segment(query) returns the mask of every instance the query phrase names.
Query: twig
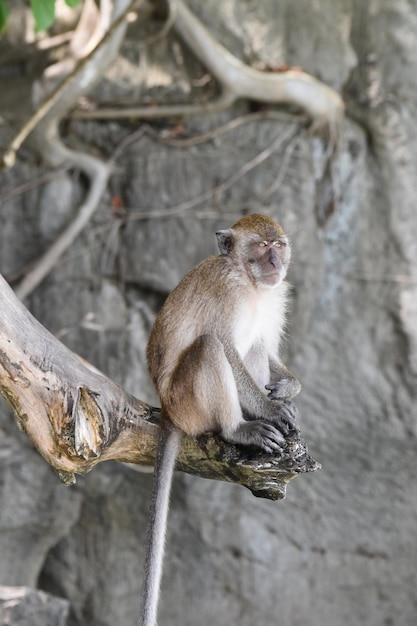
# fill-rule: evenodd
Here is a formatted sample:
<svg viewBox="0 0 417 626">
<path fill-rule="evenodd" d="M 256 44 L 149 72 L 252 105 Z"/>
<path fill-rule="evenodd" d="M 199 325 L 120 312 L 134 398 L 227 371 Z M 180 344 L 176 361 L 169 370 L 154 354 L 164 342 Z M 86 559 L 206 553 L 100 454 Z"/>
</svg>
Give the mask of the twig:
<svg viewBox="0 0 417 626">
<path fill-rule="evenodd" d="M 219 201 L 222 194 L 250 171 L 265 161 L 286 141 L 292 138 L 298 131 L 297 127 L 293 128 L 289 127 L 286 131 L 278 136 L 270 146 L 262 151 L 253 159 L 244 164 L 228 181 L 217 186 L 216 191 L 216 195 Z"/>
<path fill-rule="evenodd" d="M 271 185 L 267 188 L 260 194 L 259 199 L 260 201 L 264 201 L 268 199 L 272 194 L 278 190 L 282 183 L 285 177 L 288 170 L 289 164 L 293 153 L 298 144 L 298 137 L 296 137 L 290 141 L 285 149 L 284 153 L 278 173 L 276 178 Z"/>
<path fill-rule="evenodd" d="M 36 48 L 40 50 L 46 50 L 63 45 L 69 42 L 73 38 L 74 31 L 69 31 L 56 35 L 42 38 L 35 42 Z"/>
<path fill-rule="evenodd" d="M 150 133 L 151 130 L 150 127 L 142 125 L 133 133 L 126 136 L 119 144 L 115 149 L 112 155 L 112 161 L 115 163 L 122 153 L 125 152 L 128 147 L 142 138 L 146 133 Z"/>
<path fill-rule="evenodd" d="M 228 109 L 234 102 L 234 98 L 231 98 L 229 94 L 221 94 L 219 98 L 213 101 L 199 104 L 181 104 L 154 106 L 137 106 L 117 109 L 113 107 L 109 108 L 95 109 L 84 109 L 77 108 L 71 112 L 71 117 L 82 119 L 123 119 L 127 118 L 146 119 L 153 119 L 188 116 L 218 112 Z"/>
<path fill-rule="evenodd" d="M 214 197 L 218 200 L 222 194 L 250 171 L 262 163 L 281 147 L 284 143 L 294 137 L 298 131 L 298 127 L 289 127 L 274 140 L 271 145 L 266 148 L 236 171 L 228 180 L 205 192 L 193 198 L 168 209 L 156 210 L 150 210 L 128 215 L 128 221 L 136 221 L 145 219 L 167 217 L 177 216 L 182 214 L 202 203 Z"/>
<path fill-rule="evenodd" d="M 174 147 L 181 148 L 186 148 L 212 141 L 233 130 L 245 124 L 260 120 L 272 120 L 287 123 L 301 123 L 305 120 L 299 116 L 284 113 L 278 111 L 266 110 L 244 115 L 233 119 L 222 126 L 193 137 L 185 138 L 178 138 L 164 137 L 161 133 L 157 133 L 151 128 L 154 135 L 160 143 Z"/>
<path fill-rule="evenodd" d="M 34 189 L 35 189 L 41 185 L 57 178 L 69 168 L 63 167 L 52 171 L 49 171 L 20 185 L 14 187 L 4 189 L 0 194 L 0 202 L 4 204 L 25 193 Z"/>
</svg>

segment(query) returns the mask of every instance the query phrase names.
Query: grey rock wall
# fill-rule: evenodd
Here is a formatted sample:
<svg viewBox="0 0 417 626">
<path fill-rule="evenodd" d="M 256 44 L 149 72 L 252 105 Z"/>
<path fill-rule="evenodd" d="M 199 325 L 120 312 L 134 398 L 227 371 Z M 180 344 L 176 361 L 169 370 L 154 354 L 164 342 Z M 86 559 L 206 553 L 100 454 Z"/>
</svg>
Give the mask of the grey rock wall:
<svg viewBox="0 0 417 626">
<path fill-rule="evenodd" d="M 63 599 L 54 597 L 41 591 L 36 591 L 26 587 L 10 587 L 0 586 L 0 623 L 9 626 L 65 626 L 67 620 L 69 609 L 69 602 Z"/>
<path fill-rule="evenodd" d="M 300 65 L 344 93 L 348 111 L 331 177 L 324 169 L 324 143 L 301 130 L 288 161 L 287 144 L 225 192 L 171 219 L 157 214 L 203 193 L 229 178 L 289 127 L 285 122 L 256 121 L 209 142 L 184 150 L 159 144 L 147 133 L 120 156 L 120 165 L 95 220 L 28 302 L 35 315 L 63 341 L 144 400 L 157 401 L 145 373 L 144 350 L 153 314 L 166 294 L 192 264 L 215 251 L 213 232 L 233 222 L 242 212 L 269 211 L 286 227 L 293 241 L 293 303 L 285 349 L 290 364 L 304 383 L 298 403 L 303 434 L 323 470 L 290 483 L 287 499 L 279 504 L 258 500 L 240 487 L 178 475 L 174 485 L 159 624 L 168 625 L 305 626 L 416 626 L 417 439 L 417 209 L 414 190 L 417 177 L 417 140 L 415 126 L 417 74 L 417 2 L 284 1 L 190 2 L 214 32 L 235 54 L 273 65 Z M 71 488 L 63 487 L 2 410 L 0 424 L 0 584 L 37 586 L 71 602 L 69 626 L 135 624 L 151 477 L 117 464 L 102 465 Z M 39 254 L 72 215 L 83 183 L 68 172 L 61 183 L 45 183 L 0 205 L 0 271 L 10 276 Z M 72 130 L 109 152 L 130 130 L 126 124 L 93 124 L 74 124 Z M 44 172 L 32 159 L 1 175 L 3 186 L 9 188 Z M 211 118 L 194 118 L 186 126 L 194 132 L 214 128 L 247 111 L 243 103 L 233 111 Z M 125 222 L 110 208 L 113 195 L 121 195 L 128 214 Z M 282 173 L 282 183 L 274 192 L 263 194 Z M 151 52 L 161 65 L 157 45 Z"/>
</svg>

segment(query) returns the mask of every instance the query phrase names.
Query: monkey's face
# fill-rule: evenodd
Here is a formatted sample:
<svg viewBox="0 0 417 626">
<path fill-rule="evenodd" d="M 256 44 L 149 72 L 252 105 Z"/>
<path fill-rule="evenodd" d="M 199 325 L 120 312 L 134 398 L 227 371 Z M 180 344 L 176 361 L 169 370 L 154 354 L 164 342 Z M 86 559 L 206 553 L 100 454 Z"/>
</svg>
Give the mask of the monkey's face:
<svg viewBox="0 0 417 626">
<path fill-rule="evenodd" d="M 273 287 L 279 285 L 286 276 L 290 258 L 290 247 L 286 237 L 281 237 L 277 239 L 264 240 L 256 239 L 249 244 L 248 257 L 248 268 L 252 276 L 257 284 Z"/>
<path fill-rule="evenodd" d="M 257 285 L 274 287 L 280 284 L 286 275 L 291 255 L 291 251 L 288 239 L 282 227 L 271 218 L 263 215 L 254 214 L 242 218 L 231 228 L 227 230 L 221 230 L 216 232 L 220 253 L 230 258 L 232 262 L 238 266 L 243 267 L 250 278 Z"/>
</svg>

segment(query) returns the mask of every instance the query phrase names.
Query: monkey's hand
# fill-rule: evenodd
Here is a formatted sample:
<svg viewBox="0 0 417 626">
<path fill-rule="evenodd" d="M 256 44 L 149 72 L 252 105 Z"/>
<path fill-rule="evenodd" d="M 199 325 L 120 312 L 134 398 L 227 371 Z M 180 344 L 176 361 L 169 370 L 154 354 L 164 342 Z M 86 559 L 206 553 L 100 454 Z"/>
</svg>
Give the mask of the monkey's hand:
<svg viewBox="0 0 417 626">
<path fill-rule="evenodd" d="M 269 391 L 268 398 L 272 400 L 290 400 L 296 396 L 300 392 L 301 388 L 301 384 L 296 377 L 291 375 L 291 376 L 280 378 L 279 380 L 269 384 L 264 387 Z"/>
<path fill-rule="evenodd" d="M 287 436 L 287 435 L 300 432 L 300 428 L 296 420 L 298 410 L 294 403 L 288 400 L 271 400 L 276 408 L 276 413 L 271 421 L 280 431 L 283 435 Z"/>
<path fill-rule="evenodd" d="M 279 429 L 270 423 L 262 420 L 257 420 L 253 421 L 244 421 L 234 430 L 232 434 L 227 437 L 227 440 L 235 443 L 247 445 L 254 445 L 261 448 L 266 452 L 271 454 L 283 449 L 285 445 L 285 440 Z"/>
</svg>

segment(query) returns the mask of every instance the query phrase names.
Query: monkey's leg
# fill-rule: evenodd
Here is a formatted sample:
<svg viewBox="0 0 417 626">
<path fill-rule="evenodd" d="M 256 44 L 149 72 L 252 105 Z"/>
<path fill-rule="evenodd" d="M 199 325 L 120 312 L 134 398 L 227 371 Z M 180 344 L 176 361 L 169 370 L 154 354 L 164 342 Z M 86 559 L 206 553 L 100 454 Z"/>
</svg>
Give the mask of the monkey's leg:
<svg viewBox="0 0 417 626">
<path fill-rule="evenodd" d="M 255 445 L 270 453 L 282 448 L 285 441 L 283 436 L 274 425 L 263 420 L 245 421 L 243 417 L 237 388 L 232 369 L 226 357 L 222 343 L 214 335 L 201 335 L 182 355 L 171 381 L 170 403 L 166 407 L 172 421 L 181 429 L 191 435 L 197 435 L 209 430 L 221 431 L 222 435 L 227 441 L 247 445 Z"/>
<path fill-rule="evenodd" d="M 239 388 L 239 395 L 246 419 L 251 420 L 261 419 L 273 424 L 285 437 L 292 432 L 298 432 L 299 428 L 296 422 L 297 410 L 296 406 L 287 399 L 297 394 L 301 386 L 295 376 L 276 360 L 272 360 L 263 344 L 259 342 L 251 347 L 244 359 L 244 365 L 251 379 L 243 378 Z M 270 393 L 267 397 L 265 389 L 269 389 Z M 256 387 L 251 389 L 251 383 L 255 383 Z"/>
<path fill-rule="evenodd" d="M 269 358 L 270 374 L 270 382 L 264 386 L 269 392 L 268 399 L 274 401 L 280 406 L 279 415 L 284 425 L 288 426 L 288 432 L 293 431 L 299 432 L 299 427 L 296 421 L 298 411 L 295 405 L 291 400 L 301 391 L 301 384 L 295 375 L 277 360 Z"/>
</svg>

